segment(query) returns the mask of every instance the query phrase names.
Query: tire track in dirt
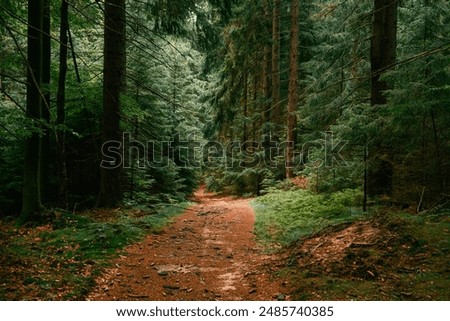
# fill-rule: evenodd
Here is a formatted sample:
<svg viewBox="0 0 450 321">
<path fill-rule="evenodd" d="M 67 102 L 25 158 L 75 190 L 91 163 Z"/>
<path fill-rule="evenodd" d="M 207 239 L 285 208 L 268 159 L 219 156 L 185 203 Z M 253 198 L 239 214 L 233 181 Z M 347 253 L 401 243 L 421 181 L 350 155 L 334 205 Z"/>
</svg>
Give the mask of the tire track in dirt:
<svg viewBox="0 0 450 321">
<path fill-rule="evenodd" d="M 256 301 L 289 298 L 283 294 L 287 291 L 287 282 L 273 275 L 277 260 L 274 256 L 263 254 L 262 250 L 255 241 L 253 232 L 254 214 L 248 200 L 225 197 L 217 197 L 211 194 L 206 194 L 201 190 L 195 194 L 197 203 L 178 218 L 159 235 L 150 235 L 141 242 L 129 246 L 123 255 L 112 263 L 114 267 L 107 270 L 97 281 L 97 285 L 88 297 L 88 300 L 142 300 L 157 301 L 168 300 L 172 301 L 181 300 L 243 300 Z"/>
</svg>

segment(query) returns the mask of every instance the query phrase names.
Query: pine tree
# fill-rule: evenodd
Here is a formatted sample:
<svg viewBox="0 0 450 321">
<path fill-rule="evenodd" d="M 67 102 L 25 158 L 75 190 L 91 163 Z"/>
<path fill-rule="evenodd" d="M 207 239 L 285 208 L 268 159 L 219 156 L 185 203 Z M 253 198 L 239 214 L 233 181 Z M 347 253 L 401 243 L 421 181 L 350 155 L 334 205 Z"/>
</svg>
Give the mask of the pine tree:
<svg viewBox="0 0 450 321">
<path fill-rule="evenodd" d="M 44 102 L 43 89 L 43 75 L 46 74 L 44 70 L 43 24 L 44 8 L 44 0 L 28 0 L 28 50 L 27 55 L 28 59 L 27 74 L 27 103 L 26 110 L 28 115 L 36 125 L 40 125 L 42 121 L 42 110 Z M 40 176 L 41 160 L 41 141 L 39 132 L 35 129 L 27 139 L 25 144 L 24 159 L 23 189 L 22 210 L 19 219 L 19 223 L 24 223 L 31 220 L 39 220 L 42 207 L 41 200 Z"/>
<path fill-rule="evenodd" d="M 388 91 L 387 96 L 389 103 L 388 109 L 390 116 L 389 129 L 391 134 L 386 140 L 386 144 L 396 147 L 393 162 L 396 169 L 393 184 L 393 198 L 400 200 L 407 200 L 416 204 L 418 211 L 434 206 L 448 190 L 448 144 L 445 139 L 450 135 L 447 124 L 450 118 L 450 114 L 446 105 L 450 100 L 450 91 L 446 89 L 450 79 L 450 71 L 442 66 L 450 64 L 450 56 L 448 52 L 449 45 L 444 36 L 450 32 L 446 1 L 439 1 L 431 2 L 427 0 L 416 2 L 406 2 L 399 6 L 398 61 L 396 68 L 387 72 L 385 78 L 394 85 L 392 89 Z M 405 26 L 411 26 L 408 32 L 403 32 Z"/>
<path fill-rule="evenodd" d="M 125 34 L 126 30 L 125 9 L 125 0 L 107 0 L 105 4 L 104 50 L 104 74 L 103 97 L 102 136 L 102 146 L 106 146 L 111 142 L 121 142 L 121 137 L 120 121 L 121 117 L 121 96 L 125 87 L 126 49 Z M 116 158 L 109 168 L 104 165 L 101 169 L 100 189 L 98 201 L 98 206 L 103 207 L 113 207 L 118 205 L 122 201 L 123 193 L 122 195 L 121 175 L 122 159 Z"/>
<path fill-rule="evenodd" d="M 271 107 L 273 115 L 273 121 L 278 125 L 283 124 L 283 120 L 282 105 L 280 95 L 280 31 L 281 9 L 281 0 L 274 0 L 273 4 L 272 23 L 272 72 L 271 76 L 272 82 L 272 105 Z"/>
<path fill-rule="evenodd" d="M 397 40 L 397 16 L 398 0 L 374 0 L 371 46 L 371 106 L 381 106 L 387 104 L 387 99 L 384 92 L 390 88 L 388 82 L 381 79 L 382 73 L 395 65 L 396 60 Z M 369 194 L 374 195 L 391 194 L 392 190 L 392 182 L 393 170 L 391 162 L 391 151 L 380 146 L 373 146 L 369 153 L 377 154 L 378 162 L 376 168 L 372 168 L 368 174 Z"/>
<path fill-rule="evenodd" d="M 286 178 L 293 178 L 293 158 L 294 146 L 296 139 L 295 131 L 297 123 L 296 114 L 298 99 L 298 62 L 299 40 L 299 5 L 298 0 L 291 0 L 291 19 L 290 42 L 289 87 L 287 118 L 287 142 L 288 144 L 286 150 Z"/>
<path fill-rule="evenodd" d="M 61 0 L 60 13 L 61 17 L 60 24 L 60 34 L 59 39 L 60 43 L 59 56 L 59 71 L 56 108 L 57 108 L 57 117 L 56 122 L 58 126 L 64 126 L 66 115 L 65 110 L 66 88 L 67 63 L 68 49 L 68 33 L 69 29 L 68 10 L 68 4 L 67 0 Z M 58 189 L 58 206 L 64 209 L 68 208 L 68 183 L 66 157 L 66 139 L 65 130 L 61 128 L 56 128 L 56 141 L 58 153 L 57 156 L 57 167 Z"/>
</svg>

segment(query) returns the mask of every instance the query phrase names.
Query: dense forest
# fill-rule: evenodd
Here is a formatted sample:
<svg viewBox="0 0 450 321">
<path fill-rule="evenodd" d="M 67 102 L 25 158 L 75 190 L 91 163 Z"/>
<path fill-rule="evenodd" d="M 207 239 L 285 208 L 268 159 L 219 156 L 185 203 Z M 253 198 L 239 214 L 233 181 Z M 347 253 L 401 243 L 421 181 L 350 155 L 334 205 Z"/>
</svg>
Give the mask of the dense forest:
<svg viewBox="0 0 450 321">
<path fill-rule="evenodd" d="M 182 204 L 202 185 L 209 191 L 239 196 L 262 196 L 272 191 L 305 188 L 313 195 L 352 194 L 352 206 L 361 213 L 382 206 L 422 213 L 446 210 L 450 204 L 450 8 L 448 0 L 176 0 L 2 0 L 0 7 L 0 217 L 19 226 L 36 226 L 82 210 L 144 207 L 149 209 L 162 204 Z"/>
<path fill-rule="evenodd" d="M 309 177 L 319 192 L 359 187 L 365 190 L 365 207 L 369 198 L 384 195 L 400 205 L 417 205 L 419 210 L 447 201 L 449 170 L 448 120 L 449 88 L 449 14 L 447 1 L 208 1 L 125 1 L 98 2 L 41 0 L 37 1 L 6 1 L 2 4 L 1 27 L 2 44 L 1 75 L 1 215 L 20 216 L 22 221 L 37 219 L 45 207 L 101 206 L 112 207 L 122 202 L 147 202 L 161 198 L 182 198 L 191 193 L 203 177 L 210 188 L 220 189 L 226 186 L 235 193 L 260 193 L 268 184 L 298 175 Z M 205 146 L 204 138 L 227 147 L 222 149 L 211 143 L 198 154 L 181 155 L 188 142 Z M 124 162 L 120 165 L 104 165 L 115 156 Z M 231 155 L 233 147 L 239 151 Z M 210 157 L 214 153 L 224 157 Z"/>
</svg>

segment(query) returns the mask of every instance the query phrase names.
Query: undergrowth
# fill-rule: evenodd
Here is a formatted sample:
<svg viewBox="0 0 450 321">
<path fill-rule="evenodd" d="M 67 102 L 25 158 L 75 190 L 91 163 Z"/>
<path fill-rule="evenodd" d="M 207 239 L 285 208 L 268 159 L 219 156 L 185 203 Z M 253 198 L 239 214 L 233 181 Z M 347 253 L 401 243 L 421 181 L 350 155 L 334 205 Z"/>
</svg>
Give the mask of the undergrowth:
<svg viewBox="0 0 450 321">
<path fill-rule="evenodd" d="M 298 300 L 439 300 L 449 301 L 450 297 L 450 271 L 448 263 L 450 262 L 450 221 L 448 213 L 441 213 L 437 215 L 422 215 L 392 211 L 375 214 L 375 220 L 369 223 L 380 229 L 378 242 L 358 247 L 347 247 L 344 259 L 329 265 L 317 264 L 310 264 L 307 257 L 300 257 L 296 255 L 297 249 L 292 249 L 295 261 L 303 267 L 295 266 L 287 268 L 283 273 L 288 273 L 297 287 L 293 292 L 293 299 Z"/>
<path fill-rule="evenodd" d="M 96 210 L 78 215 L 67 213 L 58 213 L 49 224 L 31 228 L 17 228 L 11 223 L 0 222 L 1 252 L 0 264 L 3 268 L 0 272 L 0 300 L 76 300 L 83 299 L 89 292 L 95 283 L 95 279 L 115 256 L 119 255 L 124 247 L 139 240 L 145 235 L 153 233 L 159 233 L 166 224 L 175 216 L 181 213 L 190 204 L 182 203 L 161 206 L 151 212 L 134 209 L 126 209 L 112 212 Z"/>
<path fill-rule="evenodd" d="M 326 227 L 354 221 L 362 217 L 364 213 L 356 207 L 360 204 L 361 194 L 360 190 L 346 190 L 329 194 L 315 194 L 311 191 L 298 189 L 299 190 L 277 191 L 273 191 L 266 195 L 259 197 L 252 202 L 256 215 L 255 232 L 259 241 L 268 245 L 275 244 L 286 245 L 299 239 L 305 237 L 312 235 Z"/>
<path fill-rule="evenodd" d="M 290 279 L 293 286 L 291 293 L 293 300 L 449 300 L 450 272 L 448 265 L 450 255 L 449 238 L 450 224 L 449 213 L 443 211 L 431 214 L 417 214 L 379 207 L 368 216 L 356 207 L 360 203 L 361 193 L 357 190 L 350 190 L 329 194 L 315 194 L 307 190 L 287 190 L 283 191 L 272 191 L 266 195 L 255 199 L 252 203 L 256 213 L 255 233 L 260 242 L 269 247 L 280 247 L 286 261 L 284 267 L 277 274 Z M 346 223 L 356 222 L 357 228 L 345 228 Z M 343 252 L 343 257 L 335 260 L 337 252 Z M 372 237 L 372 241 L 364 241 L 365 236 Z M 323 247 L 329 247 L 319 253 Z"/>
</svg>

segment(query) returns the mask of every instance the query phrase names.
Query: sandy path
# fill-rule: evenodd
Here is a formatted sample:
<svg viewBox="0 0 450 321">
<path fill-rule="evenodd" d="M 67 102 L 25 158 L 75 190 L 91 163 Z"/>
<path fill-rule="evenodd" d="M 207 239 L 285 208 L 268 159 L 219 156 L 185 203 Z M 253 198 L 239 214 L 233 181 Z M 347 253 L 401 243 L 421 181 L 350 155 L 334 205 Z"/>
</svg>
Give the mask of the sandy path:
<svg viewBox="0 0 450 321">
<path fill-rule="evenodd" d="M 179 217 L 159 235 L 150 235 L 141 242 L 127 248 L 126 253 L 114 262 L 114 268 L 109 269 L 98 280 L 98 285 L 89 296 L 88 300 L 147 300 L 151 301 L 172 300 L 271 300 L 283 298 L 286 284 L 283 280 L 273 277 L 272 268 L 275 258 L 262 254 L 262 249 L 256 244 L 253 233 L 254 213 L 247 200 L 213 196 L 199 191 L 195 196 L 198 203 Z"/>
</svg>

